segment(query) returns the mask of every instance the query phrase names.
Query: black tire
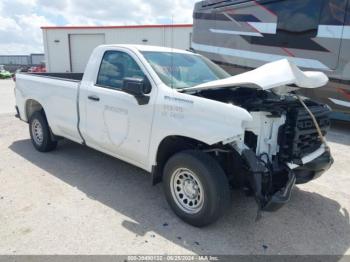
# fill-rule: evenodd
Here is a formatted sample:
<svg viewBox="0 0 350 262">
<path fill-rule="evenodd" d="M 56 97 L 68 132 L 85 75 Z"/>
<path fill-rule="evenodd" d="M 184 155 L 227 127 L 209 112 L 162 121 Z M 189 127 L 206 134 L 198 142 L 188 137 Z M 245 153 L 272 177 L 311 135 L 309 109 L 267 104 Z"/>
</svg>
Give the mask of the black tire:
<svg viewBox="0 0 350 262">
<path fill-rule="evenodd" d="M 230 206 L 230 192 L 228 180 L 223 170 L 216 160 L 207 154 L 199 151 L 189 150 L 178 153 L 169 159 L 165 166 L 163 176 L 163 186 L 167 201 L 173 210 L 181 219 L 190 224 L 197 227 L 203 227 L 213 223 L 219 219 L 227 208 Z M 203 199 L 201 206 L 198 206 L 199 210 L 187 212 L 183 206 L 181 207 L 185 203 L 178 204 L 185 200 L 180 199 L 181 196 L 176 196 L 176 194 L 181 194 L 176 186 L 181 180 L 175 180 L 175 177 L 181 177 L 180 172 L 188 172 L 182 170 L 188 170 L 192 172 L 201 184 Z M 182 184 L 188 183 L 190 182 L 184 180 Z M 173 194 L 174 190 L 179 192 Z"/>
<path fill-rule="evenodd" d="M 54 150 L 57 146 L 57 141 L 54 141 L 52 138 L 49 125 L 48 124 L 46 117 L 43 111 L 40 111 L 33 113 L 29 120 L 29 130 L 31 138 L 31 140 L 35 148 L 40 152 L 48 152 Z M 35 139 L 34 128 L 34 124 L 42 130 L 42 138 L 40 135 L 40 139 L 36 137 Z"/>
</svg>

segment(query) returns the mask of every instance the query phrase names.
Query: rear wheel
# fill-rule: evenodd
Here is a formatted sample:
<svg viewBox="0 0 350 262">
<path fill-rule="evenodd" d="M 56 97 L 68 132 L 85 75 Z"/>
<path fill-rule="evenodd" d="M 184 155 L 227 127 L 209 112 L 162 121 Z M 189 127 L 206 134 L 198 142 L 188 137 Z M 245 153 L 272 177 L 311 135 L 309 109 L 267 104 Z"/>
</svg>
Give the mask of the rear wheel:
<svg viewBox="0 0 350 262">
<path fill-rule="evenodd" d="M 164 169 L 163 180 L 164 189 L 168 203 L 177 215 L 186 222 L 194 226 L 201 227 L 211 224 L 217 220 L 229 206 L 230 202 L 230 193 L 228 180 L 224 172 L 216 160 L 203 152 L 190 150 L 178 153 L 169 159 Z"/>
<path fill-rule="evenodd" d="M 48 152 L 54 150 L 57 146 L 57 141 L 54 141 L 52 138 L 49 126 L 45 116 L 43 112 L 42 111 L 38 112 L 32 113 L 34 114 L 30 117 L 29 124 L 29 129 L 32 142 L 34 146 L 38 151 L 43 152 Z"/>
</svg>

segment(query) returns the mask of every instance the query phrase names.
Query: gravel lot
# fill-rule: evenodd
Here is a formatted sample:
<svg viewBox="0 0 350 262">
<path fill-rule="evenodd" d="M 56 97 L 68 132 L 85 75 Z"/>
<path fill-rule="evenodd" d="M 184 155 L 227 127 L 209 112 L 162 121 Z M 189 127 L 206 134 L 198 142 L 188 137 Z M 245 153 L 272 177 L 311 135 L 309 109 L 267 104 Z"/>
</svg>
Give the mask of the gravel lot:
<svg viewBox="0 0 350 262">
<path fill-rule="evenodd" d="M 172 212 L 164 199 L 161 185 L 152 188 L 150 178 L 145 172 L 118 160 L 93 150 L 68 141 L 62 141 L 56 151 L 46 154 L 37 153 L 30 143 L 27 125 L 13 117 L 13 81 L 0 81 L 0 254 L 217 254 L 350 254 L 350 226 L 349 222 L 350 200 L 350 157 L 350 124 L 336 123 L 328 137 L 335 160 L 334 166 L 321 178 L 308 184 L 295 188 L 291 202 L 276 213 L 264 213 L 261 221 L 255 222 L 256 208 L 254 200 L 239 192 L 233 192 L 233 202 L 225 217 L 212 226 L 202 229 L 194 228 L 182 222 Z"/>
</svg>

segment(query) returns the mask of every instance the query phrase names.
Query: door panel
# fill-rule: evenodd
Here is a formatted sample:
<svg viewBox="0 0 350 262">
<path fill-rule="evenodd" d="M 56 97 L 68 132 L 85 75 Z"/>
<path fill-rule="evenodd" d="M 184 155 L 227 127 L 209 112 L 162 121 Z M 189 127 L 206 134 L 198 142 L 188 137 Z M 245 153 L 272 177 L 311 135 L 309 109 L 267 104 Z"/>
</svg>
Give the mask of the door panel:
<svg viewBox="0 0 350 262">
<path fill-rule="evenodd" d="M 156 90 L 152 90 L 149 103 L 145 105 L 139 105 L 135 97 L 121 90 L 123 77 L 146 77 L 140 67 L 131 55 L 124 52 L 116 51 L 107 51 L 104 55 L 96 82 L 91 84 L 88 88 L 86 94 L 87 99 L 86 106 L 86 120 L 84 134 L 87 145 L 123 159 L 127 161 L 136 162 L 141 166 L 146 165 L 148 158 L 148 151 L 154 107 L 153 103 Z M 88 99 L 89 96 L 97 97 L 99 101 Z"/>
<path fill-rule="evenodd" d="M 119 149 L 125 142 L 129 135 L 130 111 L 128 107 L 138 105 L 132 101 L 136 99 L 130 95 L 123 92 L 93 85 L 89 89 L 89 93 L 99 97 L 100 101 L 88 101 L 86 110 L 87 118 L 87 131 L 88 135 L 87 140 L 87 144 L 100 146 L 109 151 L 113 151 L 117 152 Z"/>
</svg>

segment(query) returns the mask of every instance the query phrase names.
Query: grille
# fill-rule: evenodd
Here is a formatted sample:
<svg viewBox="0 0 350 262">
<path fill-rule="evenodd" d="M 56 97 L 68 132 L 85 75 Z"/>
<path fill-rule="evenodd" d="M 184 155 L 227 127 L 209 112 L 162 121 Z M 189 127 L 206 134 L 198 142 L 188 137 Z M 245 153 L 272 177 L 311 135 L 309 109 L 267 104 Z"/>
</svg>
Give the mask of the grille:
<svg viewBox="0 0 350 262">
<path fill-rule="evenodd" d="M 279 133 L 280 159 L 287 162 L 301 163 L 302 158 L 318 149 L 322 143 L 318 136 L 316 128 L 311 117 L 303 107 L 297 107 L 299 108 L 294 108 L 287 113 L 287 119 L 285 124 L 280 128 Z M 315 116 L 323 134 L 326 135 L 330 127 L 330 122 L 329 115 L 330 111 L 327 106 L 318 105 L 316 106 L 308 106 Z"/>
</svg>

